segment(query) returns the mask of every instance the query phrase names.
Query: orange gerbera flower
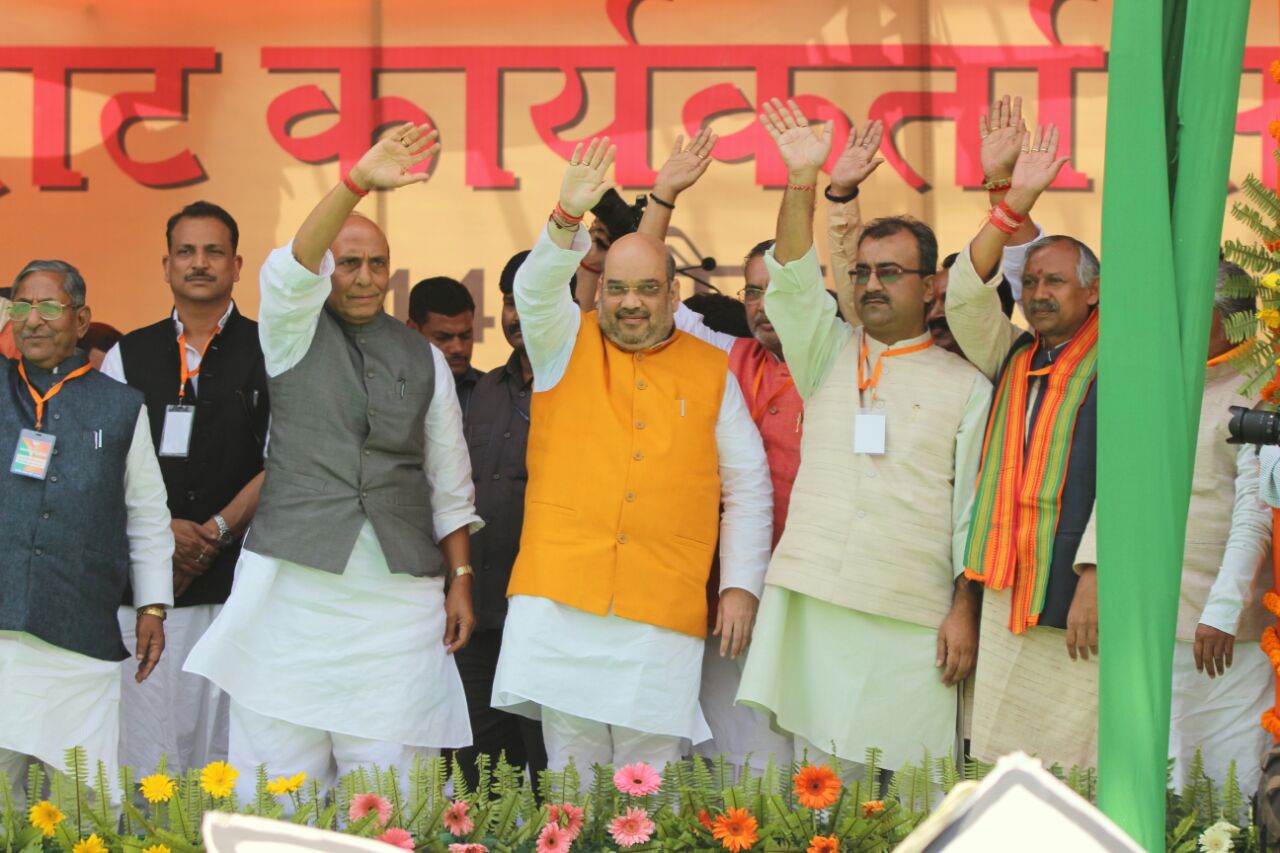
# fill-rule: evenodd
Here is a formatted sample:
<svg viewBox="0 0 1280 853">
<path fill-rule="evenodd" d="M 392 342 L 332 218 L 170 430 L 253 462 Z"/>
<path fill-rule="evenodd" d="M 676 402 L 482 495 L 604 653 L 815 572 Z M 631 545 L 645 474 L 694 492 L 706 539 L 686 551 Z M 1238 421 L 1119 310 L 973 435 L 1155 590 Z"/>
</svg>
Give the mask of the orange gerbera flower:
<svg viewBox="0 0 1280 853">
<path fill-rule="evenodd" d="M 878 814 L 884 810 L 885 806 L 884 802 L 880 800 L 862 802 L 861 806 L 865 817 L 869 818 Z"/>
<path fill-rule="evenodd" d="M 738 853 L 751 847 L 758 841 L 758 822 L 746 808 L 731 808 L 714 820 L 712 831 L 713 837 L 721 842 L 723 847 L 733 853 Z"/>
<path fill-rule="evenodd" d="M 811 841 L 806 853 L 839 853 L 839 841 L 837 837 L 833 835 L 831 836 L 814 836 Z"/>
<path fill-rule="evenodd" d="M 802 806 L 815 810 L 829 807 L 836 801 L 841 787 L 841 781 L 828 765 L 806 765 L 793 778 L 794 786 L 793 790 Z"/>
<path fill-rule="evenodd" d="M 713 827 L 711 819 L 707 810 L 705 809 L 700 809 L 698 816 L 698 821 L 708 830 L 712 830 Z"/>
</svg>

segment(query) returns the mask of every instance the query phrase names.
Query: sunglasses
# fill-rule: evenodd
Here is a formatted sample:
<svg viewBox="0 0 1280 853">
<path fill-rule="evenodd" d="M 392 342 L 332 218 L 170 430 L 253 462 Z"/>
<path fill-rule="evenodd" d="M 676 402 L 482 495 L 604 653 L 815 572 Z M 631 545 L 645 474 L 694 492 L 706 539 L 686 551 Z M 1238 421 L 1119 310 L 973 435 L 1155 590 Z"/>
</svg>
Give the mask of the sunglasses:
<svg viewBox="0 0 1280 853">
<path fill-rule="evenodd" d="M 857 266 L 848 273 L 857 285 L 865 285 L 869 282 L 873 273 L 882 285 L 891 285 L 897 282 L 903 275 L 908 274 L 931 275 L 932 271 L 920 269 L 908 269 L 896 264 L 880 264 L 873 268 L 863 265 Z"/>
<path fill-rule="evenodd" d="M 9 305 L 7 311 L 11 319 L 16 322 L 25 322 L 33 310 L 37 312 L 42 319 L 49 320 L 56 320 L 62 317 L 67 308 L 78 308 L 83 306 L 72 304 L 67 304 L 51 299 L 35 303 L 25 302 L 14 302 Z"/>
</svg>

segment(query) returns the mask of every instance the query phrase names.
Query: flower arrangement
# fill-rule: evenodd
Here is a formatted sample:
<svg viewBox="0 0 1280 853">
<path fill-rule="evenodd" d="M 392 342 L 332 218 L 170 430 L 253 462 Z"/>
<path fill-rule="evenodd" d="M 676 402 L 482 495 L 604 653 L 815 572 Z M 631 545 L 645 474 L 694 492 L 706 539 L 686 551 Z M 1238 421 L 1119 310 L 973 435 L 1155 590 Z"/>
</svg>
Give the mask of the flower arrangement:
<svg viewBox="0 0 1280 853">
<path fill-rule="evenodd" d="M 49 783 L 49 798 L 20 811 L 6 780 L 0 776 L 0 853 L 59 851 L 66 853 L 201 853 L 200 824 L 206 811 L 236 812 L 274 818 L 375 839 L 395 848 L 436 853 L 867 853 L 892 850 L 923 819 L 942 794 L 964 777 L 979 778 L 991 768 L 975 761 L 960 769 L 949 759 L 930 759 L 896 773 L 884 791 L 873 781 L 844 782 L 832 766 L 802 762 L 781 768 L 769 763 L 762 773 L 735 775 L 725 760 L 688 760 L 667 766 L 662 773 L 644 763 L 596 769 L 593 782 L 585 788 L 576 768 L 543 773 L 534 787 L 511 765 L 480 756 L 478 789 L 470 791 L 459 766 L 437 758 L 417 760 L 408 774 L 374 768 L 354 771 L 327 793 L 304 774 L 271 778 L 259 768 L 253 802 L 239 803 L 234 787 L 240 771 L 222 761 L 181 775 L 168 772 L 164 763 L 139 780 L 130 768 L 121 768 L 118 787 L 128 792 L 117 816 L 97 793 L 108 789 L 105 771 L 89 775 L 82 750 L 70 750 L 65 771 L 47 778 L 39 765 L 31 767 L 27 790 L 41 793 Z M 1180 796 L 1170 795 L 1169 849 L 1183 853 L 1257 850 L 1257 830 L 1247 826 L 1248 808 L 1232 773 L 1222 789 L 1213 786 L 1198 763 L 1191 768 L 1191 781 Z M 1093 771 L 1073 771 L 1059 776 L 1083 796 L 1091 797 L 1096 786 Z M 878 753 L 870 750 L 864 779 L 879 779 Z"/>
</svg>

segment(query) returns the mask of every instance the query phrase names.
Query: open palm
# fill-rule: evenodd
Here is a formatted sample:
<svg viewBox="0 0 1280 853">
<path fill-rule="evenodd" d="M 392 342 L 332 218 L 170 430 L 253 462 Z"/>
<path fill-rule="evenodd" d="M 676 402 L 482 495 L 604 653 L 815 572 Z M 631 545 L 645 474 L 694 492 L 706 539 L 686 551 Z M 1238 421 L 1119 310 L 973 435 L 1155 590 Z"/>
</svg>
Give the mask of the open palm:
<svg viewBox="0 0 1280 853">
<path fill-rule="evenodd" d="M 352 170 L 352 179 L 367 189 L 378 188 L 393 188 L 428 180 L 429 175 L 425 173 L 410 174 L 410 169 L 439 152 L 438 133 L 427 125 L 415 126 L 410 123 L 401 126 L 391 131 L 365 153 Z"/>
<path fill-rule="evenodd" d="M 779 153 L 791 174 L 814 177 L 825 163 L 831 148 L 831 136 L 826 132 L 826 124 L 810 125 L 808 121 L 794 100 L 789 100 L 786 105 L 776 98 L 764 104 L 760 120 L 778 147 Z"/>
<path fill-rule="evenodd" d="M 1026 131 L 1026 125 L 1022 115 L 1022 97 L 1011 98 L 1006 94 L 1002 99 L 993 105 L 989 116 L 979 117 L 979 127 L 981 136 L 980 159 L 984 174 L 990 180 L 1008 179 L 1021 151 L 1023 135 Z"/>
<path fill-rule="evenodd" d="M 851 127 L 847 143 L 833 167 L 830 175 L 833 191 L 840 195 L 848 195 L 883 162 L 883 158 L 876 156 L 883 138 L 883 122 L 876 120 L 869 123 L 859 135 L 855 127 Z"/>
<path fill-rule="evenodd" d="M 708 128 L 703 128 L 690 142 L 688 146 L 684 147 L 684 136 L 678 136 L 670 156 L 660 169 L 654 183 L 655 189 L 660 189 L 672 194 L 677 194 L 689 188 L 705 173 L 710 164 L 710 153 L 718 139 L 717 135 Z"/>
<path fill-rule="evenodd" d="M 1059 132 L 1055 125 L 1038 128 L 1033 138 L 1024 132 L 1022 136 L 1026 150 L 1022 151 L 1014 166 L 1011 180 L 1014 188 L 1039 194 L 1049 187 L 1069 158 L 1058 158 Z"/>
<path fill-rule="evenodd" d="M 584 151 L 581 142 L 576 146 L 570 160 L 570 164 L 563 177 L 560 194 L 560 205 L 565 212 L 575 217 L 582 216 L 596 205 L 607 191 L 615 185 L 606 176 L 616 154 L 616 146 L 609 145 L 609 137 L 593 138 Z"/>
</svg>

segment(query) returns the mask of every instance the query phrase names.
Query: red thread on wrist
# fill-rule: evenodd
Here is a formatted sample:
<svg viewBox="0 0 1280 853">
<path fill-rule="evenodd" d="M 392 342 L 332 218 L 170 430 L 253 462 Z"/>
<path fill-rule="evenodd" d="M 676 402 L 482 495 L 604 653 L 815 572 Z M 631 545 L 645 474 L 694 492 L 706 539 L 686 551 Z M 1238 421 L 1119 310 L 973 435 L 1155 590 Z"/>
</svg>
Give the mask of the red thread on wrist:
<svg viewBox="0 0 1280 853">
<path fill-rule="evenodd" d="M 1002 200 L 995 208 L 1016 225 L 1020 226 L 1027 219 L 1026 215 L 1019 214 L 1009 207 L 1006 201 Z"/>
<path fill-rule="evenodd" d="M 560 217 L 572 223 L 580 223 L 586 214 L 575 216 L 570 214 L 557 202 L 555 209 L 556 214 Z"/>
<path fill-rule="evenodd" d="M 789 183 L 787 186 L 788 189 L 799 191 L 815 191 L 817 187 L 814 185 L 798 185 Z"/>
<path fill-rule="evenodd" d="M 988 222 L 999 230 L 1008 235 L 1013 235 L 1018 229 L 1018 224 L 1010 221 L 1003 214 L 997 206 L 990 211 Z"/>
<path fill-rule="evenodd" d="M 359 198 L 365 197 L 371 191 L 368 189 L 363 189 L 354 181 L 349 173 L 342 178 L 343 185 L 353 194 Z"/>
<path fill-rule="evenodd" d="M 581 267 L 591 273 L 598 275 L 602 274 L 602 268 L 592 266 L 585 261 L 580 261 L 580 267 Z"/>
</svg>

